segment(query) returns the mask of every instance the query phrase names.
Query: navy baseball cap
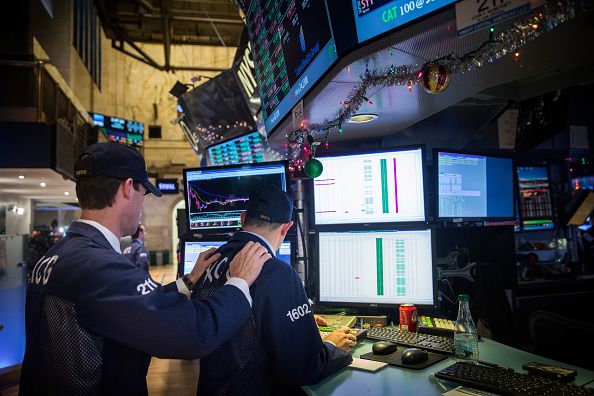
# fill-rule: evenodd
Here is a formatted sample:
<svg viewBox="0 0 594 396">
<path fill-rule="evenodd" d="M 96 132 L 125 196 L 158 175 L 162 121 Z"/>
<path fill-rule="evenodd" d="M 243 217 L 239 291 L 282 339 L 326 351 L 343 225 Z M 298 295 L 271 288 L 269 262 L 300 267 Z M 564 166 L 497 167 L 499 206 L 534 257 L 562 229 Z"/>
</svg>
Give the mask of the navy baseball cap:
<svg viewBox="0 0 594 396">
<path fill-rule="evenodd" d="M 130 178 L 137 182 L 141 183 L 148 191 L 158 197 L 162 197 L 162 192 L 155 187 L 148 179 L 145 162 L 141 154 L 133 148 L 119 143 L 111 142 L 97 143 L 87 147 L 81 154 L 77 160 L 74 171 L 76 181 L 83 177 L 100 175 L 123 180 Z M 92 156 L 92 161 L 85 161 L 81 162 L 80 159 L 85 154 Z"/>
<path fill-rule="evenodd" d="M 293 200 L 290 195 L 274 185 L 268 185 L 252 192 L 249 196 L 249 200 L 245 216 L 259 220 L 277 224 L 283 223 L 287 223 L 292 220 L 293 206 Z"/>
</svg>

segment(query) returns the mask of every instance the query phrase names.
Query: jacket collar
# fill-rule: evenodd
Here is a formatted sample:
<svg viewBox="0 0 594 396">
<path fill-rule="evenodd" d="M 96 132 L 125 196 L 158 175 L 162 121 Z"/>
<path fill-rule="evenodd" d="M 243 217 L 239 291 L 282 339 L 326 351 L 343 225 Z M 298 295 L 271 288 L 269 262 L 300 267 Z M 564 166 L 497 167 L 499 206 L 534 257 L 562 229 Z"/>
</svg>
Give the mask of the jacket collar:
<svg viewBox="0 0 594 396">
<path fill-rule="evenodd" d="M 97 228 L 87 223 L 79 221 L 74 221 L 69 227 L 67 231 L 67 235 L 72 234 L 77 234 L 87 238 L 100 245 L 111 250 L 115 250 L 112 245 L 101 231 Z"/>
<path fill-rule="evenodd" d="M 238 231 L 230 238 L 230 242 L 233 241 L 250 242 L 248 241 L 258 242 L 267 249 L 271 256 L 276 257 L 275 252 L 273 252 L 268 242 L 262 237 L 256 234 L 250 232 Z"/>
</svg>

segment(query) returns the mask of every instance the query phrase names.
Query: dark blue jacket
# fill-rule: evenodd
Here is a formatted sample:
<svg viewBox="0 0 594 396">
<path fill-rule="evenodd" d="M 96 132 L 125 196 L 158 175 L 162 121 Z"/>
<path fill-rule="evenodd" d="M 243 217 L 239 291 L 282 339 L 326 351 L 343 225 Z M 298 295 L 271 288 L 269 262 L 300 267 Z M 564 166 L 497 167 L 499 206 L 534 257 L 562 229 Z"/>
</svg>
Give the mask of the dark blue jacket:
<svg viewBox="0 0 594 396">
<path fill-rule="evenodd" d="M 298 273 L 283 261 L 273 257 L 265 263 L 261 273 L 250 289 L 253 300 L 252 318 L 234 337 L 201 361 L 201 368 L 198 395 L 278 395 L 289 394 L 294 387 L 315 383 L 346 366 L 352 361 L 351 356 L 328 343 L 322 342 L 310 305 Z M 238 232 L 224 245 L 219 248 L 222 257 L 209 268 L 194 288 L 193 298 L 206 298 L 217 290 L 226 282 L 229 263 L 238 251 L 249 241 L 256 241 L 266 246 L 265 242 L 253 234 Z"/>
<path fill-rule="evenodd" d="M 147 272 L 149 272 L 149 264 L 150 264 L 148 252 L 143 242 L 136 238 L 133 238 L 130 246 L 123 251 L 123 255 L 129 259 L 138 267 L 142 269 Z"/>
<path fill-rule="evenodd" d="M 149 275 L 113 249 L 104 236 L 94 227 L 81 222 L 74 222 L 69 228 L 67 236 L 51 248 L 35 266 L 27 293 L 26 320 L 26 350 L 21 374 L 20 395 L 65 395 L 124 394 L 128 395 L 147 394 L 146 375 L 151 355 L 166 358 L 194 359 L 203 357 L 220 346 L 241 328 L 250 317 L 250 306 L 242 292 L 234 286 L 226 286 L 206 300 L 194 302 L 178 292 L 174 282 L 164 287 L 155 282 Z"/>
</svg>

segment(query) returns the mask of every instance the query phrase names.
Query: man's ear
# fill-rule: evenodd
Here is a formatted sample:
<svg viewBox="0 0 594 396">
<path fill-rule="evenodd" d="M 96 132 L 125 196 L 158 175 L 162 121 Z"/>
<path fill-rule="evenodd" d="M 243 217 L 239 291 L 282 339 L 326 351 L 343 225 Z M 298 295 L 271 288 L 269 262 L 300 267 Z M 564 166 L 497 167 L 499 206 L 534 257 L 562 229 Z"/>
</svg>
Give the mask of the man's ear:
<svg viewBox="0 0 594 396">
<path fill-rule="evenodd" d="M 284 224 L 283 225 L 281 228 L 281 233 L 283 237 L 286 236 L 286 235 L 288 231 L 292 226 L 294 222 L 292 221 L 289 222 Z"/>
<path fill-rule="evenodd" d="M 247 212 L 243 211 L 240 213 L 240 217 L 241 225 L 243 228 L 245 224 L 246 213 Z"/>
<path fill-rule="evenodd" d="M 132 179 L 128 177 L 121 185 L 123 196 L 127 199 L 131 199 L 132 195 L 133 183 L 134 183 Z"/>
</svg>

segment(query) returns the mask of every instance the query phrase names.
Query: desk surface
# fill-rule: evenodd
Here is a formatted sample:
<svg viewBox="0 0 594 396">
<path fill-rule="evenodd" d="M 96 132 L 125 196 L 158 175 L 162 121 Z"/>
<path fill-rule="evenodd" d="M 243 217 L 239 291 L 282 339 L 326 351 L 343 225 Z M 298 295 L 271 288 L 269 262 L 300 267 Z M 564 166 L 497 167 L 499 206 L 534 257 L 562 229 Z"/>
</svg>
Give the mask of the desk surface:
<svg viewBox="0 0 594 396">
<path fill-rule="evenodd" d="M 428 395 L 440 395 L 445 392 L 434 382 L 429 379 L 428 375 L 442 370 L 455 362 L 454 356 L 421 370 L 413 370 L 392 366 L 388 366 L 375 373 L 348 368 L 346 368 L 315 385 L 302 388 L 309 395 L 391 395 L 395 394 Z M 503 365 L 513 368 L 516 372 L 525 373 L 521 366 L 525 363 L 535 361 L 574 369 L 578 373 L 574 384 L 581 385 L 594 380 L 594 372 L 552 360 L 520 350 L 483 338 L 479 343 L 479 349 L 480 359 L 486 361 Z M 372 342 L 368 340 L 358 344 L 352 355 L 356 357 L 371 351 Z M 594 388 L 594 383 L 587 385 Z M 405 347 L 399 346 L 399 350 Z"/>
</svg>

